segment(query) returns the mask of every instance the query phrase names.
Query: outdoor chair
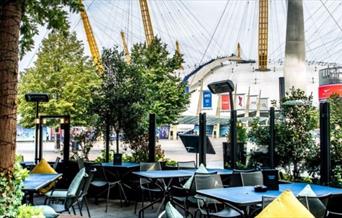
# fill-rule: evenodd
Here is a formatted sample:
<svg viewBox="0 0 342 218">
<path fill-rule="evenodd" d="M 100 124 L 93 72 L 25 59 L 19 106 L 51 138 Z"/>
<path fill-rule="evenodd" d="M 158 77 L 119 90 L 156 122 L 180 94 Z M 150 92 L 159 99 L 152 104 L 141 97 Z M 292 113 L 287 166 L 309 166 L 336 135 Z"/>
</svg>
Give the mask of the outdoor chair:
<svg viewBox="0 0 342 218">
<path fill-rule="evenodd" d="M 90 184 L 97 189 L 103 189 L 101 192 L 96 194 L 95 197 L 95 202 L 97 202 L 98 196 L 99 196 L 105 192 L 106 192 L 106 207 L 105 212 L 109 211 L 108 210 L 108 203 L 110 196 L 111 190 L 117 185 L 119 186 L 120 202 L 121 206 L 122 204 L 122 193 L 124 193 L 122 185 L 120 184 L 120 180 L 119 180 L 115 178 L 112 179 L 113 175 L 112 175 L 101 165 L 97 165 L 93 167 L 95 167 L 98 174 L 98 176 L 93 179 Z"/>
<path fill-rule="evenodd" d="M 182 169 L 194 169 L 196 168 L 196 164 L 195 161 L 183 161 L 181 162 L 177 162 L 177 169 L 181 170 Z M 179 178 L 178 180 L 180 184 L 184 184 L 185 181 L 186 183 L 187 178 Z"/>
<path fill-rule="evenodd" d="M 197 202 L 198 207 L 195 213 L 195 218 L 198 212 L 202 217 L 202 215 L 210 217 L 244 217 L 244 212 L 232 205 L 227 203 L 222 203 L 210 198 L 199 195 L 195 195 Z M 209 189 L 219 188 L 223 188 L 222 181 L 220 175 L 216 174 L 210 174 L 206 175 L 195 175 L 195 184 L 196 190 Z M 223 208 L 221 209 L 218 208 L 223 206 Z"/>
<path fill-rule="evenodd" d="M 326 206 L 318 197 L 304 196 L 297 196 L 297 198 L 316 218 L 324 218 L 326 214 L 327 210 Z M 329 196 L 325 197 L 328 198 Z"/>
<path fill-rule="evenodd" d="M 92 172 L 90 172 L 85 180 L 84 185 L 79 198 L 78 200 L 80 203 L 80 210 L 81 212 L 83 208 L 83 205 L 85 205 L 88 215 L 89 218 L 91 217 L 88 205 L 87 197 L 89 188 L 93 179 L 93 175 L 94 176 Z M 82 216 L 82 212 L 80 213 Z"/>
<path fill-rule="evenodd" d="M 84 159 L 79 157 L 77 157 L 78 168 L 80 169 L 85 168 L 85 166 Z"/>
<path fill-rule="evenodd" d="M 54 190 L 50 191 L 45 194 L 46 198 L 45 204 L 46 203 L 48 203 L 50 207 L 54 209 L 57 213 L 61 213 L 66 211 L 70 213 L 70 208 L 72 209 L 74 214 L 76 214 L 74 206 L 76 206 L 77 205 L 79 209 L 81 214 L 82 214 L 79 198 L 80 198 L 83 186 L 84 186 L 85 178 L 87 175 L 84 168 L 83 167 L 76 175 L 69 186 L 70 187 L 66 190 Z M 63 203 L 58 203 L 61 202 Z"/>
<path fill-rule="evenodd" d="M 196 164 L 195 161 L 180 161 L 182 162 L 177 162 L 177 168 L 180 169 L 194 169 L 196 168 Z"/>
<path fill-rule="evenodd" d="M 141 204 L 144 208 L 145 192 L 148 192 L 149 200 L 152 201 L 153 194 L 159 194 L 163 192 L 163 190 L 160 186 L 166 187 L 164 180 L 160 179 L 156 181 L 152 181 L 144 178 L 140 178 L 139 183 L 139 187 L 141 195 Z M 141 171 L 162 170 L 161 166 L 159 162 L 141 162 L 140 165 L 140 171 Z M 135 205 L 135 214 L 137 209 L 138 200 L 137 198 Z"/>
<path fill-rule="evenodd" d="M 53 169 L 57 171 L 57 168 L 59 163 L 61 159 L 60 157 L 57 157 L 52 167 L 53 167 Z"/>
<path fill-rule="evenodd" d="M 326 213 L 326 217 L 331 218 L 340 217 L 338 218 L 342 217 L 342 209 L 341 205 L 342 199 L 342 194 L 338 194 L 340 195 L 330 195 L 328 199 L 326 207 L 327 209 Z"/>
<path fill-rule="evenodd" d="M 255 172 L 255 169 L 245 170 L 241 170 L 233 169 L 233 171 L 232 175 L 230 175 L 229 183 L 229 187 L 235 187 L 242 186 L 241 175 L 239 174 L 244 173 Z"/>
<path fill-rule="evenodd" d="M 241 178 L 242 186 L 248 186 L 263 185 L 263 175 L 261 171 L 256 171 L 254 172 L 241 172 L 240 174 Z"/>
</svg>

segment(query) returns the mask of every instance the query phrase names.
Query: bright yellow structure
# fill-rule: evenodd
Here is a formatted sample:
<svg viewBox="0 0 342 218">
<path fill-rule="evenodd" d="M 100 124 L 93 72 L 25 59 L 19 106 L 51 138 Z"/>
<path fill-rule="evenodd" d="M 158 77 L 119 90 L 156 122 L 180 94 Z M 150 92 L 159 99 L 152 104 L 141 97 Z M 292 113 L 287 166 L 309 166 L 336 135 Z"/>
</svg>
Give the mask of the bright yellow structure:
<svg viewBox="0 0 342 218">
<path fill-rule="evenodd" d="M 131 62 L 131 57 L 129 51 L 127 42 L 125 34 L 126 33 L 122 31 L 120 32 L 123 45 L 123 46 L 125 57 L 126 62 L 129 63 Z"/>
<path fill-rule="evenodd" d="M 176 42 L 176 52 L 179 56 L 180 54 L 181 56 L 180 47 L 178 40 Z M 184 69 L 182 64 L 179 69 L 182 70 Z"/>
<path fill-rule="evenodd" d="M 268 0 L 259 0 L 259 27 L 258 48 L 258 60 L 259 70 L 261 71 L 265 71 L 267 70 L 268 50 Z"/>
<path fill-rule="evenodd" d="M 80 12 L 83 24 L 87 39 L 91 54 L 94 62 L 96 66 L 99 73 L 102 73 L 104 69 L 104 68 L 101 62 L 101 59 L 99 51 L 97 45 L 92 29 L 88 16 L 85 10 L 86 9 L 84 9 L 80 11 Z M 80 0 L 80 3 L 83 4 L 82 0 Z"/>
<path fill-rule="evenodd" d="M 144 29 L 146 40 L 146 42 L 148 46 L 152 43 L 154 36 L 152 24 L 150 15 L 148 5 L 147 0 L 139 0 L 140 4 L 140 7 Z"/>
<path fill-rule="evenodd" d="M 240 61 L 241 57 L 241 47 L 239 42 L 237 45 L 237 57 Z"/>
</svg>

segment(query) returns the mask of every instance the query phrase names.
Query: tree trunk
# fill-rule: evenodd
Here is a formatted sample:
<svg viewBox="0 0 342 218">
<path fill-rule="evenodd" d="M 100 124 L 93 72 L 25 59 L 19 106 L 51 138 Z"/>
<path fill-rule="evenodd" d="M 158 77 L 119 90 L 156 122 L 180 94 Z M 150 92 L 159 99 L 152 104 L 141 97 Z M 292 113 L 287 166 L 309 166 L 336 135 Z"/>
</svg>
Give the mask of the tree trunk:
<svg viewBox="0 0 342 218">
<path fill-rule="evenodd" d="M 11 168 L 13 166 L 15 158 L 16 142 L 16 107 L 17 85 L 18 78 L 19 44 L 19 34 L 21 18 L 21 9 L 18 5 L 20 1 L 11 0 L 0 7 L 0 152 L 0 171 Z"/>
</svg>

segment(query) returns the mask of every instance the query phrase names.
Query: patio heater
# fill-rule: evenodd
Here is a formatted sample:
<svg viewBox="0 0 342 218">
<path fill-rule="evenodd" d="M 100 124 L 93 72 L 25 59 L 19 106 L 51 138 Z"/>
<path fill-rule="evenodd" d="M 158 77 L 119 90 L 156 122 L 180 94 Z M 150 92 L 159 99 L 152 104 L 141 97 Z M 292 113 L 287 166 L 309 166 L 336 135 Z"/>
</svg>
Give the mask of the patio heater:
<svg viewBox="0 0 342 218">
<path fill-rule="evenodd" d="M 235 109 L 234 110 L 233 94 L 232 94 L 234 90 L 234 83 L 230 80 L 225 80 L 221 81 L 215 82 L 208 84 L 209 91 L 210 90 L 213 94 L 229 93 L 230 102 L 231 108 L 230 131 L 230 137 L 231 149 L 230 147 L 231 153 L 231 162 L 230 166 L 234 169 L 236 165 L 237 157 L 236 153 L 237 149 L 237 133 L 236 129 L 237 117 L 237 113 Z"/>
<path fill-rule="evenodd" d="M 149 134 L 148 153 L 148 161 L 151 162 L 155 162 L 155 155 L 156 137 L 156 115 L 154 114 L 149 114 Z"/>
<path fill-rule="evenodd" d="M 25 100 L 28 102 L 36 102 L 36 108 L 35 127 L 35 163 L 37 163 L 38 159 L 38 132 L 40 127 L 39 112 L 39 103 L 42 102 L 48 102 L 49 100 L 48 94 L 42 93 L 28 93 L 26 94 L 25 95 Z"/>
<path fill-rule="evenodd" d="M 320 180 L 321 184 L 328 185 L 329 185 L 330 179 L 331 162 L 330 155 L 330 107 L 329 102 L 321 102 L 320 105 L 320 153 L 321 163 L 320 172 L 321 176 Z"/>
</svg>

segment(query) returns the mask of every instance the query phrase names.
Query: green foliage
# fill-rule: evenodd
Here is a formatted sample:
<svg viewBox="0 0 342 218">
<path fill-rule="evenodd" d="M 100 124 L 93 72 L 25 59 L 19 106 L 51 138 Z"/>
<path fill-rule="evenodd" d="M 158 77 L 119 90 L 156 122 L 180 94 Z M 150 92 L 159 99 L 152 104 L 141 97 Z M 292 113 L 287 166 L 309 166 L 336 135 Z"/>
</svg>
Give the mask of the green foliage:
<svg viewBox="0 0 342 218">
<path fill-rule="evenodd" d="M 43 40 L 42 45 L 38 53 L 35 66 L 30 68 L 23 73 L 19 82 L 18 111 L 21 117 L 20 122 L 25 126 L 33 126 L 36 112 L 36 107 L 35 103 L 25 101 L 24 95 L 31 92 L 44 93 L 48 93 L 50 98 L 49 102 L 40 104 L 40 113 L 56 115 L 55 114 L 63 115 L 66 114 L 71 114 L 71 121 L 73 125 L 82 126 L 90 125 L 93 118 L 86 113 L 88 105 L 92 98 L 92 94 L 91 90 L 95 87 L 99 85 L 99 80 L 92 62 L 84 55 L 84 48 L 81 41 L 77 40 L 75 33 L 69 34 L 63 34 L 58 32 L 50 33 L 47 39 Z"/>
<path fill-rule="evenodd" d="M 93 91 L 93 101 L 89 108 L 91 112 L 97 115 L 98 120 L 97 124 L 103 134 L 106 130 L 106 126 L 109 125 L 109 130 L 114 129 L 118 137 L 121 130 L 123 131 L 127 140 L 129 141 L 136 137 L 136 135 L 140 135 L 139 131 L 146 115 L 144 99 L 145 101 L 145 87 L 143 78 L 140 70 L 136 68 L 136 66 L 127 64 L 125 61 L 123 52 L 119 52 L 117 47 L 110 49 L 104 49 L 102 55 L 102 60 L 105 71 L 102 77 L 102 84 Z M 118 151 L 118 142 L 117 144 L 117 153 Z"/>
<path fill-rule="evenodd" d="M 246 144 L 247 142 L 248 137 L 247 133 L 247 129 L 244 127 L 242 122 L 240 121 L 238 121 L 236 126 L 237 136 L 237 142 L 240 143 Z M 230 142 L 230 130 L 228 135 L 227 133 L 227 142 Z"/>
<path fill-rule="evenodd" d="M 89 161 L 89 156 L 88 158 L 89 153 L 97 139 L 97 132 L 94 130 L 96 129 L 88 128 L 76 127 L 71 129 L 71 134 L 70 132 L 71 139 L 71 143 L 79 146 L 79 151 L 77 150 L 72 150 L 72 157 L 75 157 L 75 159 L 79 157 L 83 158 L 84 160 Z"/>
<path fill-rule="evenodd" d="M 184 93 L 186 84 L 181 82 L 180 78 L 175 75 L 175 71 L 180 68 L 183 61 L 182 56 L 176 52 L 171 57 L 165 45 L 159 38 L 155 38 L 152 42 L 150 46 L 148 46 L 144 43 L 137 44 L 133 46 L 131 53 L 132 60 L 131 64 L 137 67 L 142 73 L 144 77 L 146 85 L 146 91 L 147 97 L 145 102 L 149 113 L 156 113 L 157 125 L 173 123 L 186 108 L 186 107 L 189 102 L 189 94 Z"/>
<path fill-rule="evenodd" d="M 336 95 L 332 95 L 329 99 L 330 107 L 330 127 L 331 133 L 330 131 L 331 149 L 331 166 L 334 173 L 333 178 L 333 182 L 338 185 L 342 187 L 342 99 L 340 96 Z"/>
<path fill-rule="evenodd" d="M 20 159 L 17 157 L 17 161 L 12 169 L 1 170 L 0 175 L 0 217 L 11 217 L 16 218 L 19 212 L 19 208 L 21 205 L 24 194 L 21 190 L 23 186 L 23 181 L 29 174 L 28 170 L 22 168 L 20 164 Z"/>
<path fill-rule="evenodd" d="M 44 218 L 43 211 L 41 208 L 36 208 L 32 206 L 27 205 L 23 205 L 19 207 L 19 212 L 17 218 L 28 218 L 32 217 L 37 218 Z"/>
<path fill-rule="evenodd" d="M 31 0 L 27 0 L 25 1 L 18 1 L 18 7 L 22 8 L 23 12 L 21 23 L 20 32 L 21 35 L 20 40 L 20 53 L 21 57 L 28 51 L 32 49 L 34 42 L 33 37 L 38 34 L 38 26 L 45 26 L 49 29 L 53 29 L 61 31 L 66 34 L 69 27 L 67 20 L 68 16 L 67 5 L 71 13 L 72 12 L 78 12 L 82 7 L 79 0 L 55 0 L 51 1 Z"/>
<path fill-rule="evenodd" d="M 317 114 L 314 107 L 312 105 L 312 96 L 306 96 L 304 91 L 292 88 L 282 100 L 281 109 L 281 118 L 275 125 L 275 150 L 276 154 L 275 161 L 277 165 L 285 169 L 290 176 L 295 179 L 299 179 L 301 172 L 302 172 L 308 169 L 307 160 L 311 159 L 316 153 L 318 146 L 316 145 L 311 132 L 317 125 Z M 252 127 L 249 133 L 250 140 L 258 145 L 269 145 L 269 133 L 268 126 L 260 126 L 258 120 L 257 120 L 252 123 Z"/>
</svg>

